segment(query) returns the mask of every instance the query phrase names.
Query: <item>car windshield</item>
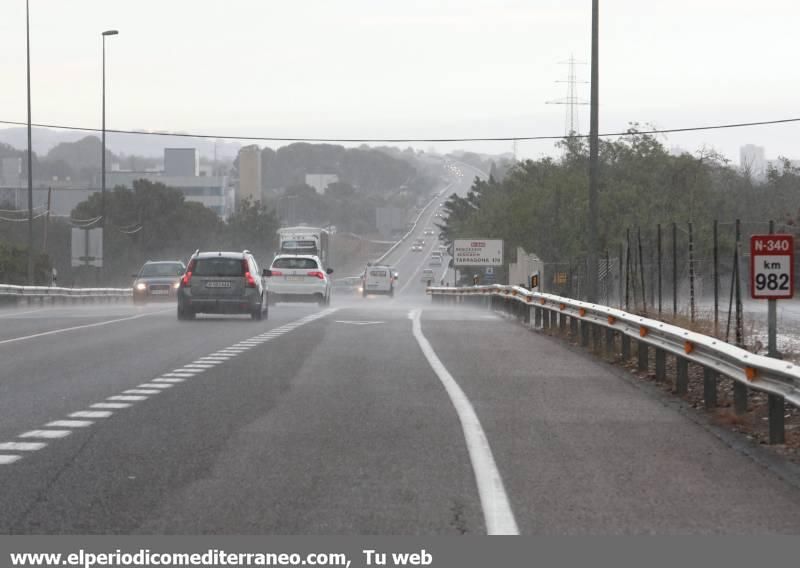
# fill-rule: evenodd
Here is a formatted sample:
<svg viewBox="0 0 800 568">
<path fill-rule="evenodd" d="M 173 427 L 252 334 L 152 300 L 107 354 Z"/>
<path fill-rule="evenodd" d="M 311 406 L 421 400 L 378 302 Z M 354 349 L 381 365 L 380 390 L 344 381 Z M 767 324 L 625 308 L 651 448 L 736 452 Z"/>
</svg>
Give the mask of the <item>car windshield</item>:
<svg viewBox="0 0 800 568">
<path fill-rule="evenodd" d="M 213 258 L 205 258 L 197 259 L 193 272 L 193 276 L 229 277 L 244 276 L 244 268 L 242 259 L 218 257 Z"/>
<path fill-rule="evenodd" d="M 144 264 L 140 273 L 140 277 L 172 277 L 179 276 L 183 273 L 184 269 L 183 265 L 179 263 L 154 263 L 150 264 Z"/>
<path fill-rule="evenodd" d="M 306 258 L 279 258 L 274 261 L 271 268 L 280 269 L 319 269 L 318 263 L 315 260 Z"/>
</svg>

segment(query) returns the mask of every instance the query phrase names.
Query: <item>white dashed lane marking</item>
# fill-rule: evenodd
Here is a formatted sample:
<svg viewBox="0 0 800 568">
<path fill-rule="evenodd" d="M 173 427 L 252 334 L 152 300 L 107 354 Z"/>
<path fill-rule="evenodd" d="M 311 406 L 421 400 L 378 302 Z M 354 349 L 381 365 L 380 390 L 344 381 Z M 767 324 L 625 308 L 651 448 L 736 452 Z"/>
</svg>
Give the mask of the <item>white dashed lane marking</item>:
<svg viewBox="0 0 800 568">
<path fill-rule="evenodd" d="M 52 421 L 45 425 L 46 429 L 32 430 L 19 435 L 23 439 L 42 439 L 53 440 L 69 436 L 73 430 L 63 428 L 87 428 L 95 423 L 92 419 L 107 418 L 113 416 L 113 410 L 129 409 L 134 403 L 145 401 L 152 395 L 159 393 L 223 363 L 251 349 L 299 327 L 335 312 L 336 308 L 326 310 L 281 327 L 240 342 L 234 345 L 197 359 L 191 363 L 155 378 L 132 389 L 125 390 L 122 394 L 108 397 L 106 402 L 91 404 L 88 410 L 77 411 L 68 415 L 69 419 Z M 20 441 L 0 443 L 0 451 L 11 452 L 32 452 L 47 447 L 47 442 L 36 442 Z M 21 454 L 0 454 L 0 465 L 11 464 L 21 459 Z M 136 318 L 125 318 L 108 322 L 54 331 L 56 333 L 122 321 Z M 47 332 L 42 334 L 0 342 L 0 344 L 47 335 L 53 332 Z"/>
<path fill-rule="evenodd" d="M 81 411 L 75 412 L 69 415 L 69 417 L 74 418 L 105 418 L 110 417 L 113 413 L 109 411 L 101 411 L 97 410 L 95 411 Z"/>
<path fill-rule="evenodd" d="M 49 423 L 45 425 L 45 427 L 64 428 L 82 428 L 87 427 L 93 424 L 93 421 L 85 420 L 58 420 Z"/>
<path fill-rule="evenodd" d="M 45 447 L 47 444 L 43 442 L 10 442 L 6 443 L 0 443 L 0 451 L 36 451 L 40 449 Z"/>
<path fill-rule="evenodd" d="M 65 437 L 72 433 L 70 430 L 32 430 L 24 433 L 19 436 L 21 438 L 33 438 L 56 439 Z"/>
</svg>

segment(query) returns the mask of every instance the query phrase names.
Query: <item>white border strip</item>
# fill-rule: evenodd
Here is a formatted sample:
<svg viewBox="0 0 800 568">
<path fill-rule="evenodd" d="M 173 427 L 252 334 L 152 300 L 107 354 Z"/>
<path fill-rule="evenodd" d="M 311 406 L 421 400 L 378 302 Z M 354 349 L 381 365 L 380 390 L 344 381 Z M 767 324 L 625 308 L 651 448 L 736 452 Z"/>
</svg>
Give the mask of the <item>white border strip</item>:
<svg viewBox="0 0 800 568">
<path fill-rule="evenodd" d="M 444 387 L 459 417 L 476 480 L 488 535 L 518 535 L 519 531 L 487 438 L 472 405 L 466 395 L 438 357 L 421 331 L 421 310 L 412 310 L 409 314 L 412 324 L 413 334 L 427 360 Z"/>
</svg>

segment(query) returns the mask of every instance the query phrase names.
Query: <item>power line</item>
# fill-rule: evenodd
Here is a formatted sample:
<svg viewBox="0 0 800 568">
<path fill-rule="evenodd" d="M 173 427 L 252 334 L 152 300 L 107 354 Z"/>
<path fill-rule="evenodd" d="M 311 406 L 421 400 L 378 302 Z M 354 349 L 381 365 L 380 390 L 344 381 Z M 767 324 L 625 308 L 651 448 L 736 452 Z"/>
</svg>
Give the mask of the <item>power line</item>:
<svg viewBox="0 0 800 568">
<path fill-rule="evenodd" d="M 564 135 L 520 136 L 485 137 L 421 138 L 343 138 L 251 136 L 199 134 L 180 132 L 150 132 L 114 129 L 106 129 L 107 133 L 130 135 L 175 137 L 228 140 L 274 142 L 363 143 L 408 143 L 491 142 L 563 140 Z M 620 137 L 647 134 L 663 134 L 727 129 L 795 123 L 800 122 L 800 117 L 772 120 L 732 123 L 665 129 L 658 129 L 600 133 L 599 137 Z M 38 123 L 31 125 L 36 127 L 88 132 L 99 132 L 103 129 Z M 16 121 L 0 120 L 0 124 L 23 126 L 28 123 Z M 576 135 L 571 138 L 588 138 L 590 135 Z"/>
</svg>

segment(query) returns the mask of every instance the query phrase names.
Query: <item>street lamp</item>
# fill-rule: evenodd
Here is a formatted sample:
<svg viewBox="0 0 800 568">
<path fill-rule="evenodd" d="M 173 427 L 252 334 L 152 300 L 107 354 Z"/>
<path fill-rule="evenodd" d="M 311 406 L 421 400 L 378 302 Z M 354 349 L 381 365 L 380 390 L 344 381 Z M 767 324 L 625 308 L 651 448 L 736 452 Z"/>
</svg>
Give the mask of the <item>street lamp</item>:
<svg viewBox="0 0 800 568">
<path fill-rule="evenodd" d="M 105 241 L 105 223 L 106 219 L 105 202 L 106 180 L 106 118 L 105 107 L 106 109 L 105 98 L 106 85 L 105 76 L 105 37 L 118 35 L 118 30 L 107 30 L 102 32 L 102 120 L 101 165 L 101 224 L 103 241 Z"/>
</svg>

